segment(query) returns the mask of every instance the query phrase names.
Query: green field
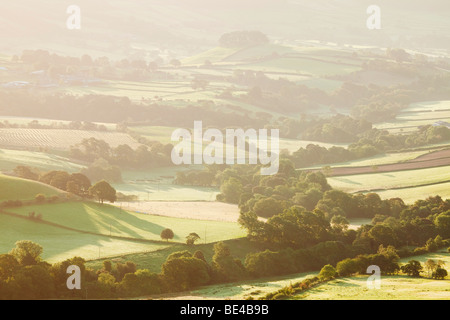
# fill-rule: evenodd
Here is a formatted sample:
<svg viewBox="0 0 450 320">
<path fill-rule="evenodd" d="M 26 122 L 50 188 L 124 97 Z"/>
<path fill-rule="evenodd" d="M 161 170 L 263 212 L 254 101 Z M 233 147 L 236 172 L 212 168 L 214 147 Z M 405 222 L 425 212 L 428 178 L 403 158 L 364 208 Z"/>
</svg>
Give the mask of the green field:
<svg viewBox="0 0 450 320">
<path fill-rule="evenodd" d="M 188 170 L 187 167 L 177 166 L 175 167 L 167 167 L 146 171 L 125 171 L 122 175 L 124 183 L 116 183 L 112 184 L 117 191 L 128 195 L 136 195 L 140 201 L 215 201 L 216 196 L 219 192 L 218 188 L 184 186 L 173 184 L 177 172 Z M 198 166 L 191 166 L 190 169 L 202 169 Z"/>
<path fill-rule="evenodd" d="M 367 289 L 367 276 L 358 276 L 333 280 L 325 284 L 311 289 L 299 295 L 292 298 L 296 300 L 416 300 L 429 299 L 436 300 L 441 299 L 446 300 L 450 299 L 450 280 L 433 280 L 421 278 L 413 278 L 406 276 L 387 276 L 381 278 L 381 289 Z"/>
<path fill-rule="evenodd" d="M 204 287 L 176 297 L 176 299 L 195 300 L 221 300 L 225 299 L 238 300 L 242 300 L 251 297 L 257 299 L 271 292 L 276 291 L 292 283 L 299 282 L 309 277 L 317 275 L 314 273 L 302 273 L 281 277 L 263 278 L 256 280 L 217 285 Z M 170 295 L 161 297 L 163 299 L 171 299 Z"/>
<path fill-rule="evenodd" d="M 427 184 L 434 184 L 450 180 L 450 166 L 443 167 L 429 168 L 423 169 L 399 171 L 382 173 L 364 174 L 336 177 L 329 177 L 328 180 L 329 184 L 333 187 L 348 192 L 355 192 L 373 190 L 378 190 L 419 186 Z"/>
<path fill-rule="evenodd" d="M 42 258 L 48 262 L 53 263 L 77 256 L 83 257 L 85 259 L 96 259 L 100 257 L 121 255 L 126 253 L 135 252 L 153 251 L 165 248 L 168 245 L 157 243 L 150 243 L 130 241 L 109 238 L 102 236 L 81 233 L 43 224 L 38 224 L 31 221 L 6 215 L 0 213 L 0 254 L 9 252 L 15 246 L 15 242 L 21 240 L 29 240 L 39 244 L 43 247 L 43 251 Z"/>
<path fill-rule="evenodd" d="M 445 199 L 450 199 L 450 182 L 448 183 L 444 183 L 426 186 L 407 188 L 394 190 L 378 191 L 377 194 L 379 194 L 382 199 L 388 199 L 392 198 L 399 197 L 407 204 L 413 204 L 416 200 L 420 199 L 424 199 L 430 196 L 434 196 L 438 195 Z"/>
<path fill-rule="evenodd" d="M 441 299 L 450 300 L 450 277 L 443 280 L 434 280 L 426 278 L 414 278 L 404 275 L 397 276 L 381 276 L 381 287 L 379 290 L 367 289 L 367 282 L 368 276 L 359 276 L 337 279 L 309 290 L 304 293 L 294 297 L 294 299 L 321 300 L 397 300 L 412 300 L 431 299 L 436 300 Z M 428 253 L 424 255 L 407 257 L 400 260 L 400 265 L 404 264 L 411 260 L 417 260 L 423 265 L 427 259 L 441 260 L 445 263 L 444 268 L 450 271 L 450 254 L 443 249 L 436 253 Z M 422 276 L 427 276 L 427 272 L 422 272 Z"/>
<path fill-rule="evenodd" d="M 185 243 L 185 237 L 190 233 L 194 232 L 200 235 L 202 243 L 207 242 L 207 243 L 236 238 L 245 236 L 245 231 L 241 229 L 238 223 L 229 222 L 205 221 L 159 216 L 125 211 L 117 207 L 89 202 L 70 202 L 47 205 L 39 205 L 10 209 L 8 211 L 27 216 L 29 212 L 34 212 L 42 215 L 43 220 L 79 230 L 107 235 L 138 239 L 157 240 L 161 240 L 160 235 L 161 231 L 166 228 L 173 229 L 175 236 L 172 242 Z"/>
<path fill-rule="evenodd" d="M 80 171 L 84 166 L 72 162 L 67 158 L 58 155 L 46 153 L 29 151 L 18 150 L 0 149 L 0 171 L 6 172 L 10 172 L 19 165 L 27 166 L 32 168 L 36 168 L 43 171 L 60 170 L 66 171 L 72 173 Z"/>
<path fill-rule="evenodd" d="M 201 240 L 198 244 L 193 247 L 179 244 L 175 244 L 164 249 L 151 252 L 133 253 L 114 258 L 114 261 L 123 261 L 121 262 L 131 261 L 135 263 L 139 269 L 147 269 L 153 272 L 160 273 L 162 265 L 170 254 L 174 252 L 187 250 L 193 253 L 198 250 L 201 250 L 204 254 L 206 260 L 210 263 L 215 251 L 213 249 L 214 243 L 201 244 Z M 234 239 L 224 241 L 230 249 L 232 256 L 244 262 L 247 254 L 260 251 L 261 250 L 258 245 L 244 238 Z M 94 269 L 101 269 L 104 259 L 95 259 L 88 262 L 86 265 Z"/>
<path fill-rule="evenodd" d="M 48 197 L 53 196 L 59 195 L 63 195 L 64 192 L 50 186 L 41 183 L 23 179 L 2 175 L 0 173 L 0 201 L 9 200 L 30 200 L 34 199 L 37 194 L 43 194 Z"/>
<path fill-rule="evenodd" d="M 319 77 L 348 74 L 352 72 L 360 70 L 360 66 L 348 65 L 305 58 L 289 58 L 284 57 L 261 62 L 241 65 L 238 68 L 245 70 L 259 71 L 276 72 L 284 72 L 299 73 Z"/>
<path fill-rule="evenodd" d="M 322 168 L 328 165 L 332 167 L 349 167 L 372 166 L 377 166 L 387 164 L 392 164 L 404 162 L 411 160 L 423 155 L 439 150 L 439 148 L 436 150 L 432 149 L 432 150 L 411 151 L 395 153 L 380 154 L 372 157 L 350 161 L 344 162 L 327 164 L 323 164 L 306 168 L 302 168 L 302 170 L 309 169 L 313 169 Z"/>
</svg>

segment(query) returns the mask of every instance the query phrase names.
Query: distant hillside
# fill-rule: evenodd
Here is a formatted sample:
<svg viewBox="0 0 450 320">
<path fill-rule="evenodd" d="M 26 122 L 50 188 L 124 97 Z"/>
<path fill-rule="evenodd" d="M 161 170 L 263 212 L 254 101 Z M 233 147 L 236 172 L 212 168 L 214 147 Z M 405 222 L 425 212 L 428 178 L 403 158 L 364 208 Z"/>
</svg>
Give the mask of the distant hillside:
<svg viewBox="0 0 450 320">
<path fill-rule="evenodd" d="M 67 7 L 72 3 L 56 0 L 15 0 L 2 7 L 0 14 L 0 52 L 17 53 L 24 49 L 40 48 L 70 55 L 88 53 L 95 55 L 152 57 L 152 50 L 167 49 L 181 49 L 188 55 L 204 46 L 211 47 L 217 45 L 219 37 L 227 32 L 242 30 L 259 30 L 273 40 L 308 40 L 312 39 L 331 42 L 399 47 L 450 47 L 448 32 L 450 25 L 448 14 L 450 3 L 445 0 L 416 0 L 379 0 L 375 3 L 381 7 L 382 21 L 382 30 L 372 32 L 366 28 L 367 6 L 374 4 L 372 0 L 239 0 L 217 1 L 204 0 L 100 1 L 79 0 L 75 2 L 81 9 L 81 30 L 70 30 L 66 29 Z M 172 52 L 162 52 L 169 57 Z"/>
<path fill-rule="evenodd" d="M 2 175 L 0 173 L 0 201 L 11 200 L 29 200 L 34 199 L 37 194 L 43 194 L 48 197 L 62 194 L 63 192 L 57 189 L 38 182 Z"/>
</svg>

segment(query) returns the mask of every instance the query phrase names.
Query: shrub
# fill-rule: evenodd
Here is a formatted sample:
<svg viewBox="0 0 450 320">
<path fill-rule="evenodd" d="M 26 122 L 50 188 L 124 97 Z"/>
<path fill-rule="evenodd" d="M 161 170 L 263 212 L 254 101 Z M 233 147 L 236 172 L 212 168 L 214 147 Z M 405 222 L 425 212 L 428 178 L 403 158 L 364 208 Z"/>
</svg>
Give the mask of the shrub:
<svg viewBox="0 0 450 320">
<path fill-rule="evenodd" d="M 46 196 L 43 194 L 37 194 L 35 197 L 35 201 L 40 204 L 44 203 L 46 200 Z"/>
<path fill-rule="evenodd" d="M 337 276 L 337 274 L 336 270 L 332 265 L 328 264 L 329 265 L 325 265 L 321 270 L 319 274 L 319 278 L 321 281 L 325 281 L 330 280 Z"/>
<path fill-rule="evenodd" d="M 21 200 L 8 200 L 1 203 L 1 207 L 7 208 L 16 207 L 21 207 L 23 204 Z"/>
</svg>

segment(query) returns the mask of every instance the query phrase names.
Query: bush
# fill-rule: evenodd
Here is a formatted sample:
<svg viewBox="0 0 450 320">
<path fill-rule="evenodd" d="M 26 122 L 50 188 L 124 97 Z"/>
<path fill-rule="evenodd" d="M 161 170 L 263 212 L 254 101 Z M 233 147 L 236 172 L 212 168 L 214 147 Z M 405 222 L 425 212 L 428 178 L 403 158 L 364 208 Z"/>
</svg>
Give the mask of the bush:
<svg viewBox="0 0 450 320">
<path fill-rule="evenodd" d="M 23 204 L 21 200 L 8 200 L 1 203 L 1 207 L 7 208 L 16 207 L 21 207 Z"/>
<path fill-rule="evenodd" d="M 321 270 L 319 274 L 319 278 L 321 281 L 325 281 L 330 280 L 337 276 L 337 274 L 336 270 L 332 265 L 328 264 L 329 265 L 325 265 Z"/>
<path fill-rule="evenodd" d="M 39 204 L 41 204 L 45 202 L 46 200 L 46 196 L 43 194 L 37 194 L 35 197 L 35 201 Z"/>
</svg>

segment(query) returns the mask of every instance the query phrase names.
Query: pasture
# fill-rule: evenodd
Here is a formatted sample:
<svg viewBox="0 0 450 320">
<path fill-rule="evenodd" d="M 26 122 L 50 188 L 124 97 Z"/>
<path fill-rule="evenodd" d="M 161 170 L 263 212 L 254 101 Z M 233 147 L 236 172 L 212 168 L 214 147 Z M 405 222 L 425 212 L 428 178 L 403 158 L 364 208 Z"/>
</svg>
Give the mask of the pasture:
<svg viewBox="0 0 450 320">
<path fill-rule="evenodd" d="M 0 173 L 0 201 L 13 200 L 33 200 L 37 194 L 42 194 L 47 197 L 56 196 L 60 196 L 65 194 L 65 192 L 45 184 L 38 182 L 2 175 Z"/>
<path fill-rule="evenodd" d="M 378 193 L 382 199 L 386 199 L 398 197 L 402 198 L 406 204 L 413 204 L 417 200 L 426 198 L 430 196 L 434 196 L 438 195 L 445 199 L 450 199 L 450 182 L 432 185 L 406 188 L 393 190 L 377 191 L 377 195 Z"/>
<path fill-rule="evenodd" d="M 71 173 L 78 172 L 85 167 L 84 166 L 71 162 L 71 160 L 62 156 L 53 154 L 40 152 L 20 150 L 0 149 L 0 171 L 6 172 L 10 172 L 19 165 L 23 165 L 43 171 L 60 170 L 66 171 Z"/>
<path fill-rule="evenodd" d="M 181 243 L 185 243 L 185 238 L 189 233 L 194 232 L 198 234 L 201 238 L 200 243 L 207 243 L 242 237 L 245 236 L 245 232 L 238 223 L 228 222 L 187 219 L 152 215 L 127 211 L 117 207 L 105 204 L 103 205 L 91 202 L 69 202 L 65 203 L 38 205 L 10 209 L 7 211 L 27 216 L 29 212 L 34 212 L 37 214 L 42 214 L 42 219 L 59 225 L 83 231 L 109 236 L 109 235 L 134 239 L 143 239 L 161 241 L 160 232 L 166 228 L 172 229 L 175 235 L 171 242 Z"/>
<path fill-rule="evenodd" d="M 414 187 L 435 184 L 450 181 L 450 166 L 444 166 L 446 167 L 427 168 L 415 170 L 398 171 L 367 174 L 362 174 L 347 176 L 328 177 L 328 183 L 333 187 L 348 192 L 358 192 L 374 190 L 379 191 L 399 188 Z"/>
<path fill-rule="evenodd" d="M 387 276 L 381 278 L 381 289 L 369 289 L 367 286 L 367 280 L 368 276 L 359 276 L 337 279 L 309 290 L 292 298 L 295 300 L 446 300 L 450 299 L 450 280 L 434 280 L 422 278 L 412 278 L 405 275 Z"/>
<path fill-rule="evenodd" d="M 149 243 L 108 238 L 103 236 L 87 234 L 81 233 L 43 224 L 38 224 L 32 221 L 6 215 L 0 213 L 0 254 L 9 252 L 15 246 L 15 242 L 21 240 L 29 240 L 39 244 L 43 247 L 43 251 L 42 258 L 51 263 L 58 262 L 75 256 L 79 256 L 85 259 L 97 259 L 103 257 L 114 256 L 132 252 L 139 252 L 160 250 L 171 244 L 155 243 Z"/>
<path fill-rule="evenodd" d="M 442 100 L 444 101 L 428 101 L 412 104 L 407 108 L 403 109 L 398 115 L 394 121 L 390 121 L 374 124 L 374 127 L 378 129 L 385 129 L 392 133 L 405 133 L 418 130 L 420 126 L 430 125 L 438 121 L 443 121 L 450 122 L 450 101 Z"/>
<path fill-rule="evenodd" d="M 128 202 L 116 203 L 115 205 L 120 207 L 126 210 L 139 212 L 161 216 L 179 218 L 186 218 L 198 220 L 234 222 L 238 221 L 240 213 L 237 205 L 219 202 L 194 201 L 188 202 L 152 201 L 146 201 L 144 202 Z"/>
<path fill-rule="evenodd" d="M 117 191 L 127 195 L 136 195 L 140 201 L 215 201 L 216 196 L 219 192 L 218 188 L 208 187 L 175 185 L 173 182 L 176 177 L 177 172 L 189 170 L 186 166 L 174 166 L 172 167 L 163 167 L 152 170 L 140 171 L 126 171 L 122 173 L 124 183 L 116 183 L 112 184 Z M 190 166 L 190 169 L 201 169 L 201 166 Z"/>
<path fill-rule="evenodd" d="M 158 298 L 166 300 L 220 300 L 226 299 L 237 300 L 242 300 L 250 297 L 257 299 L 271 292 L 276 291 L 292 283 L 299 282 L 309 277 L 315 276 L 315 273 L 301 273 L 293 275 L 265 278 L 263 278 L 256 280 L 222 284 L 211 286 L 207 286 L 178 295 L 164 295 Z"/>
</svg>

